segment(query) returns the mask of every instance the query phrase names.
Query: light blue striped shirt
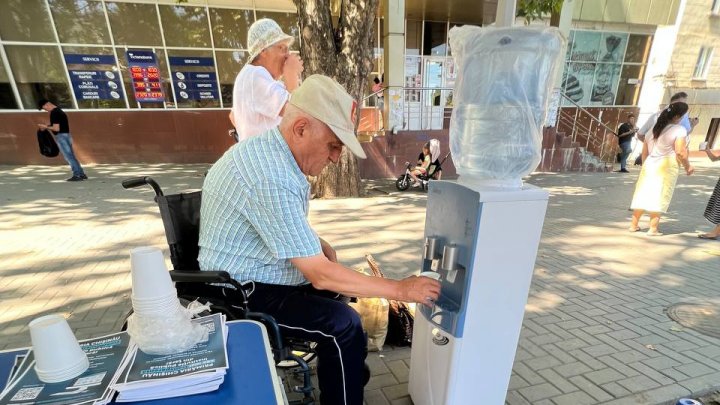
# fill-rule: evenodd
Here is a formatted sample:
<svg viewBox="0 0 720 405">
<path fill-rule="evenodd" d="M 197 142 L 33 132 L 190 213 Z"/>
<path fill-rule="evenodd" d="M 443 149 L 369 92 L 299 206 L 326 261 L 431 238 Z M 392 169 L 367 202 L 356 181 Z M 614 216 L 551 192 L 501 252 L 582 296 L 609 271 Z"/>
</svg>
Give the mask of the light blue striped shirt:
<svg viewBox="0 0 720 405">
<path fill-rule="evenodd" d="M 275 128 L 264 133 L 234 145 L 215 163 L 208 173 L 203 186 L 199 242 L 200 252 L 198 259 L 202 270 L 225 270 L 239 282 L 251 280 L 264 283 L 290 285 L 305 284 L 308 280 L 289 262 L 291 258 L 316 256 L 322 252 L 319 239 L 308 223 L 307 217 L 309 206 L 309 184 L 297 164 L 279 130 Z"/>
</svg>

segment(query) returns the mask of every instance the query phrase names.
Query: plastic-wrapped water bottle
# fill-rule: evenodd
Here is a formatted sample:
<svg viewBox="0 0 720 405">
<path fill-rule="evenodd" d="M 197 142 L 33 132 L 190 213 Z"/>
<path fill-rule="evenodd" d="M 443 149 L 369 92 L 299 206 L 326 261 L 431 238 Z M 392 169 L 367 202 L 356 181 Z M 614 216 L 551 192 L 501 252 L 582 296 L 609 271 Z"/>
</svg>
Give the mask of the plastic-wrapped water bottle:
<svg viewBox="0 0 720 405">
<path fill-rule="evenodd" d="M 451 28 L 449 39 L 459 69 L 454 91 L 455 106 L 450 124 L 450 144 L 454 163 L 460 176 L 460 183 L 508 188 L 519 188 L 522 184 L 521 178 L 534 170 L 540 162 L 541 128 L 545 118 L 549 96 L 560 60 L 564 40 L 556 28 L 483 28 L 472 26 Z"/>
</svg>

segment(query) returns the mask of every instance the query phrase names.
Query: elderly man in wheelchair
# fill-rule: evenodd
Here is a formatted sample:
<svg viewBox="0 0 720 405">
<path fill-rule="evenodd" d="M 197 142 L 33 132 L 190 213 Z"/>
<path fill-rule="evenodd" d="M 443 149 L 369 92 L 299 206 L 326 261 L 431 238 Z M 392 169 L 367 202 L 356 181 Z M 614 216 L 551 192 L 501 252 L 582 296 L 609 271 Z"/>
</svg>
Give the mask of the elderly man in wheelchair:
<svg viewBox="0 0 720 405">
<path fill-rule="evenodd" d="M 441 286 L 433 279 L 412 276 L 399 281 L 366 276 L 337 263 L 335 250 L 315 233 L 308 222 L 309 188 L 305 175 L 317 176 L 329 162 L 337 162 L 344 146 L 361 159 L 365 155 L 354 134 L 354 118 L 356 103 L 337 82 L 325 76 L 312 75 L 294 93 L 285 108 L 282 120 L 278 127 L 233 146 L 211 168 L 203 185 L 198 260 L 202 269 L 227 271 L 238 282 L 252 285 L 248 298 L 248 309 L 275 317 L 283 335 L 317 342 L 320 401 L 324 404 L 363 404 L 363 369 L 366 352 L 366 340 L 358 314 L 346 304 L 323 293 L 328 291 L 348 296 L 382 297 L 431 305 L 438 296 Z"/>
</svg>

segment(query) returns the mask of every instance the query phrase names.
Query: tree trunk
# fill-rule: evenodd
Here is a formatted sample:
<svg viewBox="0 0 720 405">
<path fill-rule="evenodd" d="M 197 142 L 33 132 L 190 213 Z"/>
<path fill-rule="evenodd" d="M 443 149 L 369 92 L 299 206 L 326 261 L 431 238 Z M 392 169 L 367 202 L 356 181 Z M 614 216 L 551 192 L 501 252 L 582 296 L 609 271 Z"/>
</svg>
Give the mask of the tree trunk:
<svg viewBox="0 0 720 405">
<path fill-rule="evenodd" d="M 374 21 L 380 0 L 341 0 L 340 15 L 337 26 L 333 28 L 333 19 L 331 15 L 331 0 L 293 0 L 297 8 L 301 40 L 300 52 L 304 63 L 304 74 L 307 76 L 318 73 L 332 77 L 345 87 L 361 106 L 367 77 L 372 69 L 372 58 L 374 31 Z M 357 159 L 345 147 L 339 162 L 327 166 L 319 176 L 312 181 L 313 193 L 316 197 L 355 197 L 360 195 L 361 185 Z"/>
</svg>

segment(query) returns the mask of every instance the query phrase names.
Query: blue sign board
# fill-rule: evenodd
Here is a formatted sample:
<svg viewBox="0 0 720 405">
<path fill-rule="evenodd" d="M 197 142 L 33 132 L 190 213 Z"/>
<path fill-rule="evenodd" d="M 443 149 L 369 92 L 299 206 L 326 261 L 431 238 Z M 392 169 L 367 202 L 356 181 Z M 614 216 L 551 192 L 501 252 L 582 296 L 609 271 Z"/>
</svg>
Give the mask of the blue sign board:
<svg viewBox="0 0 720 405">
<path fill-rule="evenodd" d="M 116 67 L 115 56 L 109 55 L 65 54 L 64 57 L 66 62 L 74 93 L 78 100 L 120 100 L 123 96 L 123 92 L 120 78 L 118 73 L 112 69 Z"/>
<path fill-rule="evenodd" d="M 176 98 L 177 102 L 197 100 L 219 100 L 219 93 L 217 85 L 217 74 L 213 71 L 208 71 L 208 67 L 214 69 L 214 62 L 212 58 L 206 57 L 169 57 L 175 89 Z M 203 69 L 206 71 L 191 71 L 195 66 Z"/>
<path fill-rule="evenodd" d="M 156 56 L 153 51 L 137 50 L 128 50 L 126 53 L 135 99 L 138 102 L 164 102 L 165 98 L 163 93 L 161 79 Z"/>
</svg>

